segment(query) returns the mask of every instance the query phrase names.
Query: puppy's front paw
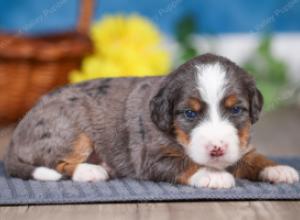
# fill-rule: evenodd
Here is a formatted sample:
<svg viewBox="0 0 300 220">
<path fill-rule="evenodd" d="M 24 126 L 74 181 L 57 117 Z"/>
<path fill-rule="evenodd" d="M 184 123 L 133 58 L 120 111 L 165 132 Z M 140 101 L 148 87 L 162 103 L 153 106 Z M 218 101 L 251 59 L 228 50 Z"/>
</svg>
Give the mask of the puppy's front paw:
<svg viewBox="0 0 300 220">
<path fill-rule="evenodd" d="M 198 187 L 204 187 L 216 189 L 221 189 L 230 188 L 235 186 L 235 181 L 233 176 L 229 173 L 225 171 L 220 171 L 207 168 L 200 168 L 194 175 L 190 177 L 189 182 L 190 185 Z"/>
<path fill-rule="evenodd" d="M 102 166 L 85 163 L 83 163 L 78 165 L 74 171 L 72 178 L 73 181 L 83 182 L 87 182 L 104 181 L 108 179 L 108 174 L 107 172 Z"/>
<path fill-rule="evenodd" d="M 288 166 L 282 165 L 276 165 L 278 166 L 273 166 L 267 167 L 262 170 L 259 175 L 260 180 L 267 182 L 276 183 L 290 183 L 288 184 L 294 183 L 299 181 L 299 175 L 297 171 L 293 168 Z"/>
</svg>

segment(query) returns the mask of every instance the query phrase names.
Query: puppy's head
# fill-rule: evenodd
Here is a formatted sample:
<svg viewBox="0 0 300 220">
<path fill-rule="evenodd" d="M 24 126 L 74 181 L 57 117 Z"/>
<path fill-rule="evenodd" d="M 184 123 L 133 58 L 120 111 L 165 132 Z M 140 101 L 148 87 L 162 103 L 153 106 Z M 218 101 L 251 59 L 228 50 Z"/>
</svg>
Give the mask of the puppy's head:
<svg viewBox="0 0 300 220">
<path fill-rule="evenodd" d="M 250 131 L 251 127 L 258 119 L 262 109 L 263 101 L 262 95 L 256 87 L 254 79 L 242 69 L 224 57 L 207 54 L 195 58 L 181 66 L 167 77 L 162 83 L 161 87 L 157 94 L 150 102 L 151 117 L 153 121 L 160 130 L 174 137 L 184 148 L 188 156 L 195 162 L 199 164 L 221 169 L 231 165 L 237 161 L 248 150 L 250 137 Z"/>
</svg>

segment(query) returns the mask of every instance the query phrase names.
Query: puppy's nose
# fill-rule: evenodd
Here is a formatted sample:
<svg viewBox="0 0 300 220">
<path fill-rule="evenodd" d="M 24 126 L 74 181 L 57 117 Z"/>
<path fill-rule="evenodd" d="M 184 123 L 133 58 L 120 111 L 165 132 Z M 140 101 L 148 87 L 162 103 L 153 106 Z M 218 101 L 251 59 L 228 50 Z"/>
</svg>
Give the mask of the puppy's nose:
<svg viewBox="0 0 300 220">
<path fill-rule="evenodd" d="M 224 155 L 227 148 L 227 145 L 218 145 L 220 146 L 215 145 L 211 147 L 210 152 L 210 156 L 213 157 L 220 157 Z"/>
</svg>

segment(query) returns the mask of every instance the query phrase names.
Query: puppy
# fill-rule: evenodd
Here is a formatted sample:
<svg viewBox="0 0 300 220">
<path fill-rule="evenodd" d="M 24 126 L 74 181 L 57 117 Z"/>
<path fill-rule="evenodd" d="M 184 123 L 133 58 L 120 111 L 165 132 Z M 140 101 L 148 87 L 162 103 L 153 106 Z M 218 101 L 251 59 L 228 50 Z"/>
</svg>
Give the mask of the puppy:
<svg viewBox="0 0 300 220">
<path fill-rule="evenodd" d="M 103 181 L 114 178 L 128 177 L 142 180 L 163 181 L 200 187 L 219 188 L 229 188 L 235 185 L 234 177 L 274 183 L 293 183 L 299 180 L 298 172 L 293 168 L 276 163 L 255 152 L 250 143 L 251 126 L 258 120 L 263 104 L 263 98 L 252 77 L 234 63 L 223 57 L 210 54 L 206 54 L 188 61 L 166 77 L 126 78 L 95 80 L 65 87 L 44 96 L 21 121 L 15 130 L 4 161 L 6 170 L 9 175 L 26 179 L 31 178 L 44 181 L 56 181 L 66 177 L 76 181 Z"/>
</svg>

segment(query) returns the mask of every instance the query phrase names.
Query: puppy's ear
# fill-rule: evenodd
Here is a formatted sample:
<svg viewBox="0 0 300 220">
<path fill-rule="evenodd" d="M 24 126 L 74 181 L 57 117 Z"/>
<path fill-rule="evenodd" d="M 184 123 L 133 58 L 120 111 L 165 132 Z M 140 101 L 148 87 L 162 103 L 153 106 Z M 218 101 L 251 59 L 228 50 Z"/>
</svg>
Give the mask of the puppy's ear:
<svg viewBox="0 0 300 220">
<path fill-rule="evenodd" d="M 179 85 L 174 78 L 174 75 L 170 75 L 163 81 L 161 86 L 158 92 L 152 99 L 150 102 L 150 110 L 151 118 L 152 120 L 159 129 L 164 132 L 171 133 L 173 129 L 174 109 L 174 107 L 176 103 L 176 99 L 179 99 L 179 97 L 181 89 Z"/>
<path fill-rule="evenodd" d="M 249 88 L 249 92 L 250 110 L 250 116 L 252 124 L 256 123 L 258 120 L 260 116 L 263 106 L 264 101 L 261 93 L 256 86 L 256 84 L 254 80 L 252 78 Z"/>
</svg>

